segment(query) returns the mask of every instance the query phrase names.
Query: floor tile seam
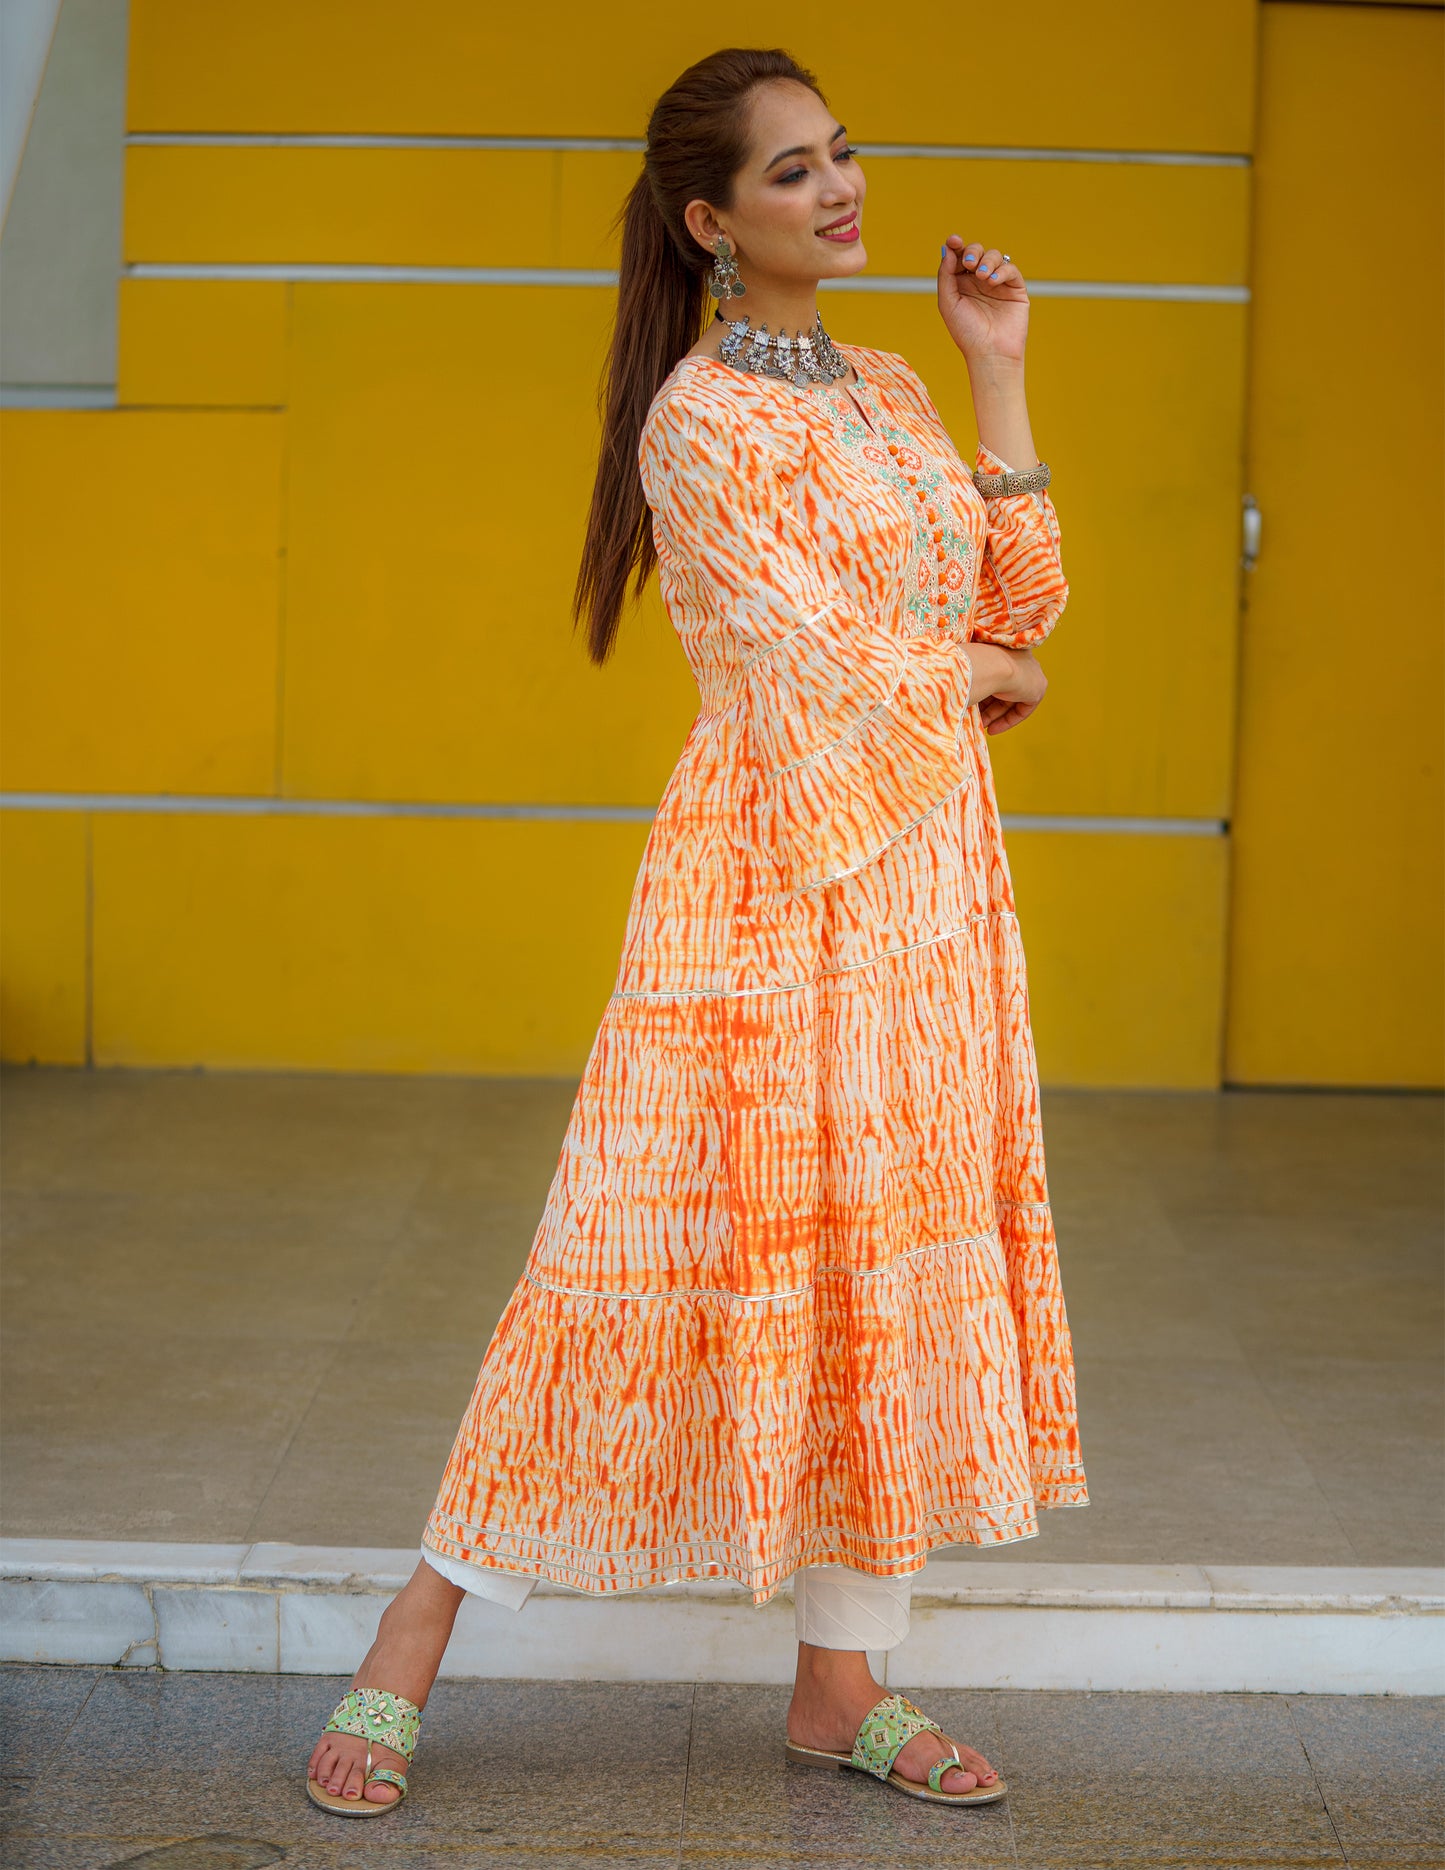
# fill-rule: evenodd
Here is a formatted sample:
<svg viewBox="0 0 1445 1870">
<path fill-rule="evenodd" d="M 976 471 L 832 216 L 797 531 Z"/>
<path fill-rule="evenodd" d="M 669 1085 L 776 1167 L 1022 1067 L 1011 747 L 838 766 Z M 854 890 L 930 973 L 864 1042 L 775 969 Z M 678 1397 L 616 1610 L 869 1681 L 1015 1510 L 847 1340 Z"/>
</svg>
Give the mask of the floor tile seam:
<svg viewBox="0 0 1445 1870">
<path fill-rule="evenodd" d="M 83 1700 L 74 1717 L 67 1726 L 62 1741 L 58 1742 L 47 1761 L 47 1767 L 52 1764 L 56 1756 L 61 1752 L 63 1743 L 68 1742 L 73 1732 L 84 1716 L 99 1688 L 105 1672 L 97 1671 L 93 1677 Z M 157 1631 L 157 1655 L 159 1659 L 159 1644 Z"/>
<path fill-rule="evenodd" d="M 1108 1842 L 1083 1858 L 1071 1847 L 1067 1854 L 1056 1854 L 1053 1845 L 1037 1846 L 1015 1860 L 1019 1870 L 1350 1870 L 1358 1862 L 1363 1870 L 1383 1870 L 1382 1861 L 1341 1857 L 1325 1862 L 1319 1855 L 1298 1853 L 1286 1846 L 1257 1847 L 1246 1843 L 1236 1847 L 1182 1851 L 1172 1839 L 1150 1850 L 1148 1857 L 1141 1855 L 1132 1840 L 1124 1839 L 1125 1854 L 1118 1854 Z M 932 1870 L 948 1861 L 941 1858 L 899 1859 L 899 1870 Z M 1435 1870 L 1435 1864 L 1420 1858 L 1418 1870 Z M 1390 1870 L 1407 1870 L 1404 1860 L 1398 1860 Z M 986 1858 L 982 1862 L 992 1870 Z"/>
<path fill-rule="evenodd" d="M 1023 1862 L 1012 1800 L 1007 1798 L 1003 1803 L 1008 1829 L 1008 1838 L 1014 1866 L 1021 1866 Z M 997 1738 L 999 1759 L 990 1763 L 996 1765 L 1007 1784 L 1007 1765 L 1004 1735 L 999 1721 L 997 1705 L 990 1703 L 989 1708 L 994 1734 Z"/>
<path fill-rule="evenodd" d="M 79 1705 L 34 1770 L 15 1774 L 27 1782 L 23 1789 L 27 1792 L 41 1784 L 66 1746 L 94 1696 L 105 1671 L 96 1669 Z"/>
<path fill-rule="evenodd" d="M 1348 1864 L 1349 1859 L 1344 1839 L 1340 1835 L 1323 1783 L 1309 1749 L 1307 1739 L 1295 1716 L 1293 1697 L 1283 1697 L 1285 1704 L 1285 1716 L 1298 1743 L 1320 1801 L 1321 1808 L 1340 1849 L 1342 1862 Z"/>
<path fill-rule="evenodd" d="M 297 1441 L 315 1406 L 327 1379 L 347 1348 L 345 1337 L 328 1346 L 328 1355 L 322 1359 L 314 1382 L 304 1404 L 298 1411 L 295 1422 L 269 1473 L 240 1541 L 250 1549 L 256 1544 L 266 1542 L 257 1538 L 255 1530 L 282 1470 L 288 1461 Z"/>
<path fill-rule="evenodd" d="M 1284 1437 L 1308 1473 L 1319 1502 L 1323 1507 L 1329 1522 L 1334 1525 L 1344 1545 L 1362 1566 L 1367 1563 L 1338 1512 L 1335 1503 L 1325 1489 L 1315 1463 L 1285 1419 L 1256 1361 L 1258 1355 L 1240 1341 L 1243 1357 L 1252 1379 Z"/>
<path fill-rule="evenodd" d="M 1309 1479 L 1317 1509 L 1323 1509 L 1323 1518 L 1336 1529 L 1341 1542 L 1352 1554 L 1358 1569 L 1367 1569 L 1357 1546 L 1335 1510 L 1335 1504 L 1324 1490 L 1314 1463 L 1284 1419 L 1249 1351 L 1227 1320 L 1221 1316 L 1221 1327 L 1239 1345 L 1239 1361 L 1243 1361 L 1270 1421 Z M 1234 1363 L 1235 1358 L 1190 1358 L 1191 1363 Z M 1085 1350 L 1079 1354 L 1080 1367 L 1090 1361 L 1090 1354 Z M 1130 1358 L 1131 1363 L 1166 1360 L 1162 1358 Z"/>
<path fill-rule="evenodd" d="M 352 1335 L 363 1305 L 359 1296 L 352 1301 L 352 1314 L 343 1333 L 331 1346 L 331 1355 L 325 1359 L 304 1407 L 299 1411 L 295 1424 L 268 1477 L 248 1522 L 242 1541 L 250 1550 L 256 1543 L 266 1543 L 256 1538 L 255 1529 L 279 1477 L 286 1464 L 327 1380 L 343 1352 L 353 1350 Z M 390 1249 L 372 1280 L 384 1279 L 405 1244 L 405 1234 L 419 1207 L 432 1165 L 429 1156 L 418 1170 L 406 1203 L 396 1222 L 396 1228 Z M 279 1641 L 279 1601 L 278 1597 L 278 1645 Z"/>
<path fill-rule="evenodd" d="M 394 1236 L 378 1270 L 367 1279 L 368 1297 L 372 1296 L 370 1288 L 391 1280 L 398 1261 L 408 1253 L 414 1254 L 418 1243 L 411 1235 L 411 1226 L 418 1213 L 436 1161 L 429 1157 L 424 1171 L 418 1178 L 410 1199 L 397 1221 Z M 340 1343 L 351 1349 L 360 1341 L 355 1338 L 356 1327 L 363 1308 L 359 1299 Z M 403 1272 L 399 1277 L 399 1283 L 406 1284 Z"/>
<path fill-rule="evenodd" d="M 691 1771 L 694 1742 L 696 1735 L 697 1697 L 697 1682 L 690 1684 L 688 1702 L 688 1725 L 679 1813 L 676 1860 L 679 1867 L 683 1864 L 683 1860 L 687 1830 L 687 1804 L 691 1778 Z"/>
</svg>

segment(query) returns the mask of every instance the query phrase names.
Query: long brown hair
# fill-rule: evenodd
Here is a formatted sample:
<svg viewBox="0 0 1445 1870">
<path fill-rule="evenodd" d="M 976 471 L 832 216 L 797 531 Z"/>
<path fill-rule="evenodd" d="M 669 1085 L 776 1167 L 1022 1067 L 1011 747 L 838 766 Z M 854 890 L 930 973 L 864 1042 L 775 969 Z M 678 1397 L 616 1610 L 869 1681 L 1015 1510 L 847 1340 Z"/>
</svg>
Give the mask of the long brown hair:
<svg viewBox="0 0 1445 1870">
<path fill-rule="evenodd" d="M 588 622 L 588 653 L 598 665 L 606 661 L 614 645 L 630 575 L 639 597 L 657 561 L 650 518 L 636 460 L 644 419 L 660 386 L 704 330 L 710 258 L 688 231 L 682 216 L 694 198 L 725 210 L 747 153 L 749 97 L 760 84 L 788 79 L 823 95 L 814 76 L 782 50 L 719 50 L 687 69 L 659 99 L 649 118 L 643 168 L 618 217 L 622 232 L 618 296 L 614 328 L 601 382 L 602 435 L 585 541 L 572 604 L 573 623 Z"/>
</svg>

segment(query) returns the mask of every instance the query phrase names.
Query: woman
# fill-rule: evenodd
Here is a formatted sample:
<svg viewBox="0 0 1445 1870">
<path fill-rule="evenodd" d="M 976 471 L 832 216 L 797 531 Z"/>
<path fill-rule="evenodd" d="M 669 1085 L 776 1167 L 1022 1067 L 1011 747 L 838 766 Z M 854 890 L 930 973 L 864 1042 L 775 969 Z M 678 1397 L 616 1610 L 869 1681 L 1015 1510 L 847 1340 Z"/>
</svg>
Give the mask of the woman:
<svg viewBox="0 0 1445 1870">
<path fill-rule="evenodd" d="M 634 891 L 619 976 L 588 1061 L 536 1241 L 487 1351 L 426 1529 L 418 1570 L 395 1602 L 310 1762 L 310 1796 L 345 1816 L 378 1815 L 402 1797 L 418 1720 L 466 1591 L 519 1608 L 540 1577 L 598 1596 L 710 1576 L 737 1579 L 762 1604 L 792 1577 L 800 1655 L 784 1745 L 797 1763 L 855 1766 L 914 1796 L 973 1805 L 1004 1796 L 997 1770 L 871 1676 L 865 1652 L 903 1639 L 911 1580 L 933 1548 L 1034 1537 L 1038 1507 L 1084 1505 L 1072 1359 L 1047 1195 L 1025 972 L 985 739 L 1029 718 L 1046 689 L 1032 652 L 1065 608 L 1057 521 L 1030 431 L 1022 377 L 1029 297 L 1009 256 L 950 234 L 939 265 L 938 306 L 969 370 L 981 438 L 976 486 L 917 377 L 899 356 L 829 342 L 816 313 L 817 284 L 861 272 L 864 175 L 813 79 L 783 53 L 729 50 L 686 71 L 652 114 L 644 170 L 627 203 L 600 459 L 576 601 L 596 661 L 610 653 L 630 576 L 639 591 L 655 564 L 703 702 L 656 815 Z"/>
</svg>

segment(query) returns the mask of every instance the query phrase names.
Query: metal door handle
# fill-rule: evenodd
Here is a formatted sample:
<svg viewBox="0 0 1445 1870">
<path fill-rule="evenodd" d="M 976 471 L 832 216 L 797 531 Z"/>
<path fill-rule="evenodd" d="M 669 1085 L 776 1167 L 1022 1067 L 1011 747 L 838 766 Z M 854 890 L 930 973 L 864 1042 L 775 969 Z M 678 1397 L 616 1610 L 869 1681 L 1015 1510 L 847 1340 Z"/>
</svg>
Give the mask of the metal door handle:
<svg viewBox="0 0 1445 1870">
<path fill-rule="evenodd" d="M 1242 552 L 1241 565 L 1246 570 L 1254 569 L 1259 555 L 1262 526 L 1261 510 L 1252 495 L 1246 494 L 1243 499 Z"/>
</svg>

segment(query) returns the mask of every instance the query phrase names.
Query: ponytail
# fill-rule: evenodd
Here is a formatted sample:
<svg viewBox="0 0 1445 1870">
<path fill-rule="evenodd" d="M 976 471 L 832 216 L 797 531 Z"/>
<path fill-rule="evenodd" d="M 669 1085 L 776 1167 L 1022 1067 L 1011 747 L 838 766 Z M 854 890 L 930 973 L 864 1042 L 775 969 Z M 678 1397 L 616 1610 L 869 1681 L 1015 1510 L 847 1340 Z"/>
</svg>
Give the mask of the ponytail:
<svg viewBox="0 0 1445 1870">
<path fill-rule="evenodd" d="M 645 169 L 631 189 L 621 212 L 621 255 L 616 318 L 601 385 L 602 432 L 584 549 L 573 601 L 573 621 L 588 620 L 588 653 L 597 664 L 605 662 L 614 645 L 629 576 L 633 576 L 633 595 L 640 598 L 657 560 L 650 517 L 637 464 L 637 451 L 648 408 L 664 380 L 701 334 L 705 302 L 703 264 L 690 269 L 658 209 Z"/>
<path fill-rule="evenodd" d="M 588 654 L 599 666 L 611 655 L 631 578 L 634 597 L 640 597 L 656 564 L 655 544 L 636 456 L 650 403 L 672 370 L 705 329 L 709 257 L 682 219 L 689 201 L 700 199 L 719 209 L 731 203 L 733 182 L 747 155 L 747 107 L 751 92 L 761 83 L 779 79 L 802 84 L 822 97 L 815 78 L 785 52 L 727 49 L 711 55 L 685 71 L 656 104 L 649 122 L 644 167 L 620 211 L 621 249 L 616 317 L 599 393 L 602 433 L 583 551 L 572 602 L 574 625 L 586 620 Z"/>
</svg>

